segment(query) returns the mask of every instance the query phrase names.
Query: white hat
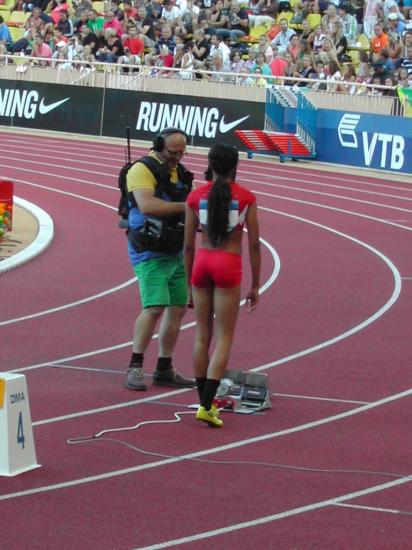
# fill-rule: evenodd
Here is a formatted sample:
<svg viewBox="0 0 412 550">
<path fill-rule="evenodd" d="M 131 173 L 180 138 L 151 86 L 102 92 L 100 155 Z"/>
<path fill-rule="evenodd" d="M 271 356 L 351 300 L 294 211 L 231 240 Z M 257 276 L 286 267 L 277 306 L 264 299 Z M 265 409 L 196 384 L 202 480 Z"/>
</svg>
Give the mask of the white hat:
<svg viewBox="0 0 412 550">
<path fill-rule="evenodd" d="M 397 20 L 398 18 L 398 14 L 393 12 L 388 15 L 388 20 Z"/>
<path fill-rule="evenodd" d="M 58 47 L 58 48 L 67 46 L 66 42 L 62 40 L 58 42 L 57 41 L 56 47 Z"/>
</svg>

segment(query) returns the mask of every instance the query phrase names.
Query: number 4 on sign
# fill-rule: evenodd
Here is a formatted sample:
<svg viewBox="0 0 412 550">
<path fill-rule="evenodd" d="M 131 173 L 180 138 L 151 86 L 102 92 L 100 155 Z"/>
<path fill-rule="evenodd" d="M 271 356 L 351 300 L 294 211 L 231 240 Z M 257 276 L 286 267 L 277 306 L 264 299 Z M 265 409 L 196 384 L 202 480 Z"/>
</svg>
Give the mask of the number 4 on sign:
<svg viewBox="0 0 412 550">
<path fill-rule="evenodd" d="M 22 412 L 20 412 L 19 415 L 18 421 L 17 440 L 17 444 L 21 444 L 22 448 L 23 450 L 25 441 L 23 426 L 23 419 Z"/>
</svg>

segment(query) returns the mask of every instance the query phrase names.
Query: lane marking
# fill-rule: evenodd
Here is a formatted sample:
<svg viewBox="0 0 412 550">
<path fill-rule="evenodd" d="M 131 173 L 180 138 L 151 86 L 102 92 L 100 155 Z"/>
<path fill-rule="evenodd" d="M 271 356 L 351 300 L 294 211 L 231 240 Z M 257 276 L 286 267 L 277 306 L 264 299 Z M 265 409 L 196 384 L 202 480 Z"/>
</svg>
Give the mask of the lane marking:
<svg viewBox="0 0 412 550">
<path fill-rule="evenodd" d="M 405 512 L 400 510 L 394 509 L 383 508 L 367 506 L 342 503 L 336 503 L 335 506 L 342 507 L 357 509 L 369 511 L 389 513 L 396 514 L 401 514 L 412 515 L 412 512 Z"/>
<path fill-rule="evenodd" d="M 412 481 L 408 478 L 402 478 L 402 479 L 386 483 L 336 497 L 296 508 L 275 514 L 239 523 L 189 536 L 184 537 L 155 544 L 148 546 L 135 548 L 135 550 L 158 550 L 188 543 L 216 536 L 230 533 L 236 531 L 269 523 L 289 517 L 320 509 L 356 498 L 385 490 Z"/>
<path fill-rule="evenodd" d="M 193 452 L 135 466 L 77 479 L 6 494 L 0 496 L 0 501 L 25 496 L 42 493 L 102 480 L 152 469 L 184 461 L 189 459 L 198 458 L 254 444 L 271 440 L 275 438 L 291 434 L 294 434 L 350 417 L 412 395 L 412 388 L 399 393 L 389 396 L 368 404 L 334 415 L 300 425 L 274 432 L 263 434 L 246 439 L 233 442 L 213 448 Z M 404 483 L 412 480 L 412 478 L 402 478 L 377 487 L 389 487 L 398 484 L 403 480 Z M 177 392 L 171 392 L 167 395 L 172 395 Z M 39 423 L 33 423 L 33 425 L 39 425 Z M 100 440 L 92 440 L 97 443 Z M 44 420 L 43 424 L 49 423 Z M 158 399 L 159 396 L 152 396 Z M 152 398 L 148 398 L 144 400 L 149 400 Z M 361 494 L 367 494 L 362 491 Z"/>
</svg>

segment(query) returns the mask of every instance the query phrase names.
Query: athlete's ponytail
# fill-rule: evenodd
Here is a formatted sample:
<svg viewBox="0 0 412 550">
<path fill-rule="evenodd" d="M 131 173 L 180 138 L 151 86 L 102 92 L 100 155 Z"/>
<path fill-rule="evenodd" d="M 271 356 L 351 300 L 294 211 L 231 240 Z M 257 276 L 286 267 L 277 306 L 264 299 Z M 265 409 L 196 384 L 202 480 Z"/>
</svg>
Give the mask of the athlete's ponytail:
<svg viewBox="0 0 412 550">
<path fill-rule="evenodd" d="M 210 243 L 214 248 L 224 244 L 228 236 L 227 230 L 229 218 L 229 211 L 231 200 L 231 192 L 230 183 L 236 178 L 236 170 L 239 157 L 237 148 L 224 144 L 216 144 L 210 149 L 208 157 L 209 165 L 206 173 L 209 177 L 213 172 L 215 177 L 214 182 L 208 197 L 208 215 L 207 232 Z"/>
</svg>

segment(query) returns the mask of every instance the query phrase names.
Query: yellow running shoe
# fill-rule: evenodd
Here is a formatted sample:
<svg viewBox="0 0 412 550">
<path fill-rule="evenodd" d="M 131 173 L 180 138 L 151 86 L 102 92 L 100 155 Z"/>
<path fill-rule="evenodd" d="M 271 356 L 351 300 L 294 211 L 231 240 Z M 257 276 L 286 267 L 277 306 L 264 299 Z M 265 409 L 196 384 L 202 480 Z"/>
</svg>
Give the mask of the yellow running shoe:
<svg viewBox="0 0 412 550">
<path fill-rule="evenodd" d="M 210 409 L 206 410 L 204 406 L 199 406 L 199 407 L 196 413 L 196 419 L 200 420 L 207 423 L 213 427 L 223 427 L 223 421 L 219 417 L 219 412 L 215 405 L 212 405 Z"/>
</svg>

